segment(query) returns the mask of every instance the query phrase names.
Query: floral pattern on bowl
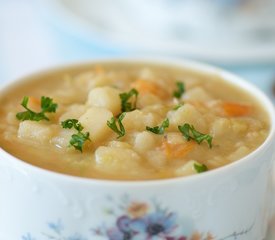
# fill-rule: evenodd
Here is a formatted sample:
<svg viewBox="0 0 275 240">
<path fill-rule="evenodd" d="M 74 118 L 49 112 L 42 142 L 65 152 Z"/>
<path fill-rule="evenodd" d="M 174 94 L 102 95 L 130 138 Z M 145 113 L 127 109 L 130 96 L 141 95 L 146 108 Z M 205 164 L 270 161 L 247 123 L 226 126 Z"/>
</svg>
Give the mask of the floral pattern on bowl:
<svg viewBox="0 0 275 240">
<path fill-rule="evenodd" d="M 55 222 L 48 222 L 46 226 L 46 230 L 42 232 L 40 238 L 36 238 L 33 234 L 27 233 L 21 237 L 21 240 L 92 240 L 96 237 L 101 239 L 112 240 L 208 240 L 237 239 L 243 235 L 245 235 L 253 229 L 253 225 L 246 230 L 234 233 L 222 238 L 218 238 L 210 232 L 190 231 L 179 218 L 178 214 L 161 205 L 157 201 L 153 200 L 149 202 L 135 200 L 131 200 L 128 195 L 124 195 L 118 202 L 110 196 L 106 198 L 111 204 L 111 208 L 103 209 L 105 220 L 111 220 L 111 225 L 104 222 L 99 226 L 88 228 L 86 234 L 76 232 L 72 233 L 68 233 L 60 219 Z"/>
</svg>

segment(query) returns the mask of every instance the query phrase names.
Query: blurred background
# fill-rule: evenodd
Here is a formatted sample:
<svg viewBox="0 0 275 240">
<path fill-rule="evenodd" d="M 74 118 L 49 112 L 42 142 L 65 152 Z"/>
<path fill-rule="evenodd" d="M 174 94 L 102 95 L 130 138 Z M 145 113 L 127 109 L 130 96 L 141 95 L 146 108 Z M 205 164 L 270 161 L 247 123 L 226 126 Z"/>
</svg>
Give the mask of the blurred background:
<svg viewBox="0 0 275 240">
<path fill-rule="evenodd" d="M 213 64 L 225 68 L 242 76 L 262 89 L 275 101 L 273 96 L 275 77 L 275 0 L 134 0 L 0 0 L 0 83 L 11 80 L 26 74 L 59 64 L 104 57 L 143 55 L 152 56 L 165 56 L 194 59 Z"/>
</svg>

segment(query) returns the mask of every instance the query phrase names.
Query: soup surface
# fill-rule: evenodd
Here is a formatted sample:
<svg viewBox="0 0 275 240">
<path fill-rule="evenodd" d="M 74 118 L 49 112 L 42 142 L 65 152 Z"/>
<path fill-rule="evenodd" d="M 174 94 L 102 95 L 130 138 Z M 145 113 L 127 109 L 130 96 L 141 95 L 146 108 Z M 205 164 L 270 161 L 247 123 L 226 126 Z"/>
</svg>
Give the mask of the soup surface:
<svg viewBox="0 0 275 240">
<path fill-rule="evenodd" d="M 197 174 L 226 165 L 239 159 L 256 149 L 267 137 L 269 126 L 267 115 L 263 109 L 249 94 L 226 82 L 216 75 L 207 75 L 185 69 L 147 64 L 106 64 L 77 67 L 38 76 L 10 87 L 0 98 L 0 146 L 13 155 L 31 164 L 54 171 L 87 178 L 129 180 L 143 180 L 169 178 Z"/>
</svg>

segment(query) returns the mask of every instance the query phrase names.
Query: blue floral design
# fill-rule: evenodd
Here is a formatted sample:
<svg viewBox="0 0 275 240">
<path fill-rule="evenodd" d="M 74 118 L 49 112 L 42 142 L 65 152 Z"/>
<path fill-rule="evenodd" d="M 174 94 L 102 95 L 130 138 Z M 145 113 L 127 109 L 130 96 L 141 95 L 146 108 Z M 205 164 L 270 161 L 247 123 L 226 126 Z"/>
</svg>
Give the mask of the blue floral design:
<svg viewBox="0 0 275 240">
<path fill-rule="evenodd" d="M 78 233 L 77 233 L 73 235 L 68 237 L 68 238 L 65 239 L 67 240 L 87 240 L 89 239 L 85 238 Z"/>
<path fill-rule="evenodd" d="M 30 233 L 26 233 L 28 234 L 22 236 L 22 240 L 36 240 L 36 239 L 32 237 Z"/>
<path fill-rule="evenodd" d="M 100 236 L 105 236 L 109 240 L 177 240 L 187 240 L 187 237 L 185 235 L 176 233 L 175 231 L 178 227 L 176 214 L 165 209 L 155 202 L 150 204 L 143 202 L 131 201 L 128 197 L 126 202 L 124 197 L 124 200 L 118 204 L 117 210 L 113 212 L 119 213 L 118 208 L 123 212 L 117 215 L 109 215 L 115 217 L 114 222 L 112 226 L 94 230 L 92 234 Z"/>
<path fill-rule="evenodd" d="M 174 213 L 170 213 L 166 214 L 165 212 L 157 212 L 155 213 L 149 214 L 149 215 L 143 218 L 133 220 L 130 225 L 132 230 L 132 231 L 137 233 L 144 239 L 153 239 L 157 237 L 163 237 L 161 238 L 169 237 L 169 236 L 177 227 L 176 219 L 176 215 Z"/>
<path fill-rule="evenodd" d="M 42 239 L 59 240 L 87 240 L 89 239 L 83 236 L 79 233 L 77 233 L 66 235 L 62 232 L 64 232 L 64 227 L 60 219 L 56 222 L 49 222 L 47 223 L 48 231 L 46 231 L 42 233 L 43 237 Z M 37 240 L 31 236 L 30 233 L 25 234 L 27 235 L 23 235 L 21 239 L 24 240 Z"/>
<path fill-rule="evenodd" d="M 60 218 L 56 223 L 52 222 L 50 222 L 48 223 L 48 227 L 56 233 L 60 235 L 62 231 L 64 228 L 62 224 Z"/>
<path fill-rule="evenodd" d="M 92 235 L 83 235 L 78 232 L 73 233 L 68 233 L 61 220 L 60 219 L 55 222 L 47 222 L 47 230 L 41 232 L 41 238 L 35 238 L 29 233 L 22 236 L 20 240 L 92 240 L 95 236 L 99 236 L 107 240 L 185 240 L 189 239 L 204 240 L 213 240 L 215 239 L 211 233 L 206 233 L 194 232 L 187 235 L 182 232 L 184 230 L 182 225 L 179 221 L 176 213 L 168 209 L 163 207 L 155 201 L 149 202 L 137 201 L 133 201 L 126 195 L 118 202 L 111 198 L 107 198 L 113 207 L 107 209 L 109 211 L 102 211 L 106 214 L 110 224 L 102 223 L 100 227 L 90 229 L 91 231 Z"/>
</svg>

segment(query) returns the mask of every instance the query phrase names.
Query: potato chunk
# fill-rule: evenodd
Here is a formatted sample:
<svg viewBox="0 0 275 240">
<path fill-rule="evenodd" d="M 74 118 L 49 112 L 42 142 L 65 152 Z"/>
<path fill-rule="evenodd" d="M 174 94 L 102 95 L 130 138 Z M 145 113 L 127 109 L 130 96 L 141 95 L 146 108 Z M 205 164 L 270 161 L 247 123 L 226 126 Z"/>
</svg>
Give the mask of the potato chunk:
<svg viewBox="0 0 275 240">
<path fill-rule="evenodd" d="M 204 117 L 203 119 L 203 115 L 192 105 L 187 103 L 175 111 L 172 111 L 168 112 L 168 117 L 170 121 L 171 128 L 175 130 L 177 130 L 178 125 L 183 125 L 184 123 L 188 123 L 192 125 L 199 131 L 204 132 L 207 130 L 206 127 L 206 123 Z"/>
<path fill-rule="evenodd" d="M 107 121 L 111 119 L 113 115 L 110 111 L 104 108 L 96 107 L 90 107 L 79 119 L 80 123 L 84 126 L 84 131 L 88 131 L 90 133 L 90 137 L 93 142 L 93 143 L 97 143 L 108 137 L 108 135 L 112 134 L 112 130 L 106 125 Z"/>
<path fill-rule="evenodd" d="M 134 146 L 135 150 L 140 153 L 144 153 L 149 150 L 157 146 L 160 136 L 158 136 L 146 131 L 144 131 L 137 134 L 135 139 Z"/>
<path fill-rule="evenodd" d="M 180 167 L 175 170 L 175 174 L 178 176 L 186 176 L 190 175 L 197 174 L 197 172 L 195 168 L 194 169 L 194 164 L 196 164 L 200 165 L 197 161 L 191 160 L 187 162 L 182 166 Z"/>
<path fill-rule="evenodd" d="M 107 87 L 98 87 L 91 90 L 88 96 L 87 104 L 90 106 L 95 107 L 102 107 L 107 109 L 112 112 L 115 116 L 119 114 L 121 110 L 121 101 L 119 96 L 120 92 L 116 89 L 111 87 L 105 86 Z"/>
<path fill-rule="evenodd" d="M 86 106 L 84 105 L 78 104 L 74 104 L 69 107 L 68 107 L 67 111 L 62 114 L 59 119 L 60 122 L 64 121 L 68 119 L 78 119 L 86 110 Z"/>
<path fill-rule="evenodd" d="M 49 125 L 41 122 L 37 122 L 26 120 L 28 121 L 24 121 L 19 124 L 18 135 L 19 138 L 22 138 L 34 141 L 41 144 L 46 143 L 50 140 L 54 133 L 54 129 Z"/>
<path fill-rule="evenodd" d="M 141 159 L 139 155 L 134 151 L 128 148 L 110 147 L 100 146 L 95 152 L 95 154 L 96 168 L 101 171 L 109 173 L 124 174 L 122 173 L 133 174 L 138 174 L 138 172 L 140 168 L 140 163 Z"/>
<path fill-rule="evenodd" d="M 131 130 L 140 131 L 145 130 L 146 126 L 153 126 L 158 124 L 155 114 L 151 113 L 145 113 L 139 110 L 133 110 L 135 111 L 127 112 L 126 114 L 122 122 L 123 122 L 126 131 Z"/>
<path fill-rule="evenodd" d="M 57 136 L 56 136 L 51 139 L 51 143 L 55 145 L 56 147 L 64 149 L 71 149 L 69 148 L 68 148 L 70 140 L 71 140 L 71 136 L 77 132 L 73 129 L 60 129 Z"/>
<path fill-rule="evenodd" d="M 184 94 L 183 97 L 184 100 L 198 101 L 205 102 L 211 100 L 212 100 L 211 96 L 201 87 L 195 87 L 191 89 Z"/>
</svg>

